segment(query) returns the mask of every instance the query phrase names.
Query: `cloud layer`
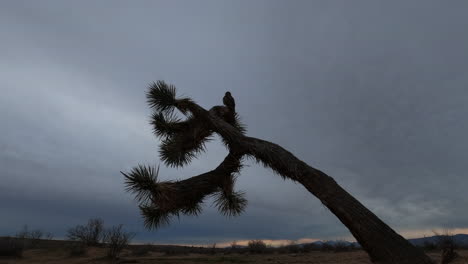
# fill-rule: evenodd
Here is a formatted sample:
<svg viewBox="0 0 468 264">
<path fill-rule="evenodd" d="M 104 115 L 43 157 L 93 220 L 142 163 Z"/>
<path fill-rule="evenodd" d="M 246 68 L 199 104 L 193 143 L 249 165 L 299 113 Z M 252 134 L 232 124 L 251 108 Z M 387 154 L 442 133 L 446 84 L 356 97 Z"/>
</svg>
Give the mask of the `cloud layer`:
<svg viewBox="0 0 468 264">
<path fill-rule="evenodd" d="M 465 120 L 468 113 L 468 46 L 466 2 L 406 1 L 378 2 L 350 1 L 251 1 L 247 2 L 213 1 L 99 1 L 64 2 L 60 1 L 5 1 L 0 4 L 0 28 L 2 35 L 0 58 L 0 209 L 0 235 L 13 233 L 24 224 L 52 231 L 62 237 L 67 228 L 93 217 L 101 217 L 109 224 L 123 223 L 129 230 L 137 232 L 139 241 L 204 244 L 234 240 L 258 239 L 285 240 L 350 237 L 349 233 L 333 215 L 300 185 L 282 179 L 253 162 L 248 162 L 238 181 L 238 188 L 246 192 L 250 205 L 242 216 L 230 219 L 219 215 L 208 200 L 203 215 L 197 218 L 183 217 L 169 227 L 156 231 L 145 231 L 132 195 L 124 192 L 123 179 L 119 172 L 140 163 L 159 164 L 156 141 L 148 124 L 149 113 L 144 96 L 147 85 L 154 80 L 163 79 L 177 86 L 180 93 L 190 96 L 206 108 L 220 103 L 225 90 L 231 91 L 250 135 L 278 143 L 306 162 L 326 172 L 391 226 L 408 234 L 434 228 L 467 228 L 468 219 L 465 166 L 468 155 L 468 126 Z M 218 141 L 208 145 L 208 152 L 184 169 L 161 168 L 164 179 L 182 179 L 210 170 L 220 162 L 226 151 Z"/>
</svg>

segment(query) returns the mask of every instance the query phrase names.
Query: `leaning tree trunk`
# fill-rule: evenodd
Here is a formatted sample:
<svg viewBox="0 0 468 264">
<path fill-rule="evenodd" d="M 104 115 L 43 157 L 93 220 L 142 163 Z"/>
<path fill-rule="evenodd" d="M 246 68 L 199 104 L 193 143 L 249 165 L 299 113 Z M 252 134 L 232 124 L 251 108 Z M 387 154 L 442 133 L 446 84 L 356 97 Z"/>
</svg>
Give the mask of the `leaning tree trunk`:
<svg viewBox="0 0 468 264">
<path fill-rule="evenodd" d="M 194 111 L 203 114 L 221 136 L 226 140 L 236 146 L 237 150 L 253 157 L 258 161 L 271 168 L 282 176 L 300 182 L 305 188 L 319 199 L 350 231 L 370 257 L 372 262 L 386 264 L 430 264 L 434 263 L 422 250 L 414 246 L 407 240 L 397 233 L 351 195 L 337 184 L 335 180 L 321 171 L 311 167 L 280 146 L 270 142 L 242 135 L 221 119 L 211 110 L 208 115 L 203 109 L 197 107 Z"/>
<path fill-rule="evenodd" d="M 311 167 L 281 147 L 273 143 L 249 137 L 245 137 L 242 141 L 247 148 L 250 155 L 252 155 L 260 161 L 269 166 L 274 170 L 284 176 L 299 182 L 310 192 L 318 198 L 346 226 L 368 254 L 374 263 L 411 264 L 434 263 L 422 250 L 414 246 L 388 226 L 350 194 L 338 185 L 335 180 L 321 171 Z"/>
<path fill-rule="evenodd" d="M 219 134 L 229 149 L 229 154 L 216 169 L 190 179 L 177 182 L 156 183 L 151 171 L 146 172 L 141 168 L 137 168 L 131 173 L 125 175 L 129 189 L 138 193 L 141 200 L 150 197 L 151 203 L 140 207 L 150 223 L 161 223 L 160 219 L 168 220 L 160 216 L 177 215 L 181 212 L 196 214 L 200 211 L 197 206 L 208 195 L 223 189 L 227 203 L 221 202 L 222 212 L 232 210 L 235 214 L 243 210 L 244 200 L 233 192 L 233 172 L 237 172 L 241 166 L 240 159 L 245 155 L 252 157 L 264 165 L 271 168 L 281 176 L 300 183 L 323 203 L 350 231 L 374 263 L 387 264 L 430 264 L 434 262 L 420 249 L 415 247 L 394 231 L 363 205 L 335 182 L 331 177 L 305 163 L 277 144 L 244 135 L 239 127 L 232 123 L 236 116 L 233 99 L 227 98 L 227 106 L 216 106 L 207 111 L 188 98 L 175 99 L 175 87 L 170 87 L 159 81 L 149 93 L 149 103 L 159 111 L 154 117 L 157 135 L 168 131 L 169 140 L 165 140 L 162 147 L 162 156 L 172 165 L 177 166 L 190 160 L 192 154 L 185 156 L 187 152 L 199 152 L 204 141 L 212 132 Z M 183 113 L 191 112 L 190 119 L 184 123 L 173 119 L 169 122 L 161 118 L 161 113 L 175 107 Z"/>
<path fill-rule="evenodd" d="M 331 177 L 322 172 L 312 168 L 308 167 L 298 179 L 298 180 L 306 189 L 319 198 L 324 205 L 331 210 L 350 231 L 363 248 L 367 251 L 373 262 L 378 263 L 410 263 L 414 264 L 425 263 L 434 263 L 420 249 L 413 246 L 404 238 L 398 234 L 334 181 Z M 317 186 L 317 182 L 322 183 Z"/>
</svg>

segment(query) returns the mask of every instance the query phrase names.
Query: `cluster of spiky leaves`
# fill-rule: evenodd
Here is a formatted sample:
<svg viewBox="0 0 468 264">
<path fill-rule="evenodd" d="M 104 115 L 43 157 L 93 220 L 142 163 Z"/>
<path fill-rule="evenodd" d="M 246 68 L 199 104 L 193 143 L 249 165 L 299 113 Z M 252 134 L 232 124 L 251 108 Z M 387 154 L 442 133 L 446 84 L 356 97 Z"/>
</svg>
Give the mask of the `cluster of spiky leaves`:
<svg viewBox="0 0 468 264">
<path fill-rule="evenodd" d="M 182 122 L 181 119 L 176 116 L 172 113 L 168 113 L 164 114 L 161 112 L 154 112 L 151 117 L 150 123 L 153 128 L 153 133 L 157 136 L 163 138 L 172 136 L 183 131 L 188 126 L 188 122 Z"/>
<path fill-rule="evenodd" d="M 200 178 L 194 177 L 188 180 L 158 182 L 159 166 L 157 169 L 141 165 L 134 168 L 128 173 L 123 173 L 127 191 L 134 193 L 136 198 L 139 202 L 139 208 L 145 220 L 145 226 L 150 229 L 157 228 L 169 224 L 173 217 L 178 217 L 182 214 L 189 215 L 199 215 L 203 201 L 209 194 L 215 196 L 214 204 L 222 214 L 229 216 L 239 215 L 245 208 L 247 201 L 243 196 L 243 192 L 234 192 L 235 173 L 239 172 L 241 166 L 239 159 L 233 159 L 226 158 L 224 163 L 214 170 L 207 173 L 214 181 L 205 182 L 206 178 Z M 188 98 L 176 98 L 176 90 L 173 85 L 169 85 L 162 81 L 151 84 L 147 93 L 147 101 L 153 112 L 151 118 L 151 124 L 155 135 L 160 138 L 161 142 L 159 153 L 162 161 L 169 167 L 181 167 L 191 162 L 199 154 L 205 150 L 205 143 L 209 141 L 214 131 L 203 119 L 191 112 L 193 108 L 193 101 Z M 215 114 L 236 128 L 241 133 L 245 133 L 245 128 L 240 121 L 237 113 L 228 112 L 225 106 L 214 106 Z M 176 108 L 186 117 L 184 121 L 174 113 Z"/>
<path fill-rule="evenodd" d="M 234 185 L 236 178 L 232 174 L 225 178 L 223 185 L 215 195 L 214 205 L 215 205 L 221 213 L 227 216 L 237 216 L 241 214 L 244 210 L 247 204 L 247 200 L 244 198 L 245 194 L 244 192 L 238 192 L 234 191 Z"/>
<path fill-rule="evenodd" d="M 189 112 L 190 104 L 192 101 L 188 98 L 176 99 L 176 91 L 174 86 L 169 85 L 162 81 L 159 81 L 150 85 L 147 95 L 147 100 L 149 105 L 154 111 L 151 117 L 151 123 L 155 135 L 161 139 L 160 156 L 166 165 L 173 167 L 180 167 L 189 163 L 201 153 L 205 151 L 205 145 L 211 138 L 213 131 L 201 120 Z M 184 121 L 177 117 L 173 110 L 176 108 L 187 117 Z"/>
<path fill-rule="evenodd" d="M 235 216 L 240 214 L 245 208 L 247 201 L 243 196 L 243 192 L 234 192 L 234 186 L 235 178 L 233 175 L 239 171 L 240 167 L 240 162 L 225 162 L 214 170 L 201 175 L 193 177 L 189 179 L 180 181 L 158 181 L 159 168 L 149 167 L 141 165 L 134 168 L 128 173 L 121 172 L 125 178 L 126 190 L 134 194 L 139 203 L 140 210 L 145 220 L 145 226 L 150 229 L 158 228 L 168 224 L 173 217 L 178 217 L 182 214 L 187 215 L 198 215 L 201 211 L 201 206 L 205 198 L 211 195 L 215 197 L 214 204 L 223 215 L 230 216 Z"/>
<path fill-rule="evenodd" d="M 164 81 L 157 81 L 151 85 L 149 90 L 147 94 L 147 101 L 150 107 L 162 112 L 166 111 L 171 110 L 175 107 L 176 103 L 176 90 L 175 86 L 171 85 L 167 85 Z"/>
<path fill-rule="evenodd" d="M 179 216 L 180 213 L 188 215 L 198 215 L 201 211 L 201 204 L 203 199 L 206 195 L 202 193 L 199 195 L 190 195 L 192 199 L 184 200 L 182 196 L 177 193 L 181 191 L 179 182 L 175 181 L 168 181 L 158 182 L 159 166 L 156 170 L 154 167 L 139 165 L 127 173 L 122 172 L 125 178 L 126 190 L 134 194 L 139 203 L 140 210 L 145 220 L 145 226 L 148 228 L 157 228 L 168 224 L 172 216 Z"/>
<path fill-rule="evenodd" d="M 189 163 L 201 153 L 205 151 L 205 143 L 211 140 L 211 136 L 213 133 L 206 125 L 195 117 L 192 117 L 184 122 L 184 130 L 165 137 L 162 140 L 159 153 L 162 160 L 168 165 L 172 167 L 180 167 Z"/>
<path fill-rule="evenodd" d="M 154 167 L 149 167 L 143 165 L 139 165 L 133 168 L 130 173 L 120 172 L 125 176 L 125 181 L 126 191 L 130 192 L 135 194 L 135 198 L 140 202 L 145 203 L 149 202 L 154 192 L 158 190 L 157 181 L 157 176 L 159 173 L 159 166 L 155 173 Z"/>
<path fill-rule="evenodd" d="M 140 211 L 144 219 L 144 224 L 146 228 L 151 229 L 156 229 L 170 224 L 172 218 L 175 217 L 179 218 L 180 214 L 189 215 L 198 215 L 201 211 L 201 205 L 197 203 L 193 205 L 188 205 L 185 207 L 178 209 L 169 210 L 165 210 L 160 208 L 155 204 L 151 205 L 139 205 Z"/>
</svg>

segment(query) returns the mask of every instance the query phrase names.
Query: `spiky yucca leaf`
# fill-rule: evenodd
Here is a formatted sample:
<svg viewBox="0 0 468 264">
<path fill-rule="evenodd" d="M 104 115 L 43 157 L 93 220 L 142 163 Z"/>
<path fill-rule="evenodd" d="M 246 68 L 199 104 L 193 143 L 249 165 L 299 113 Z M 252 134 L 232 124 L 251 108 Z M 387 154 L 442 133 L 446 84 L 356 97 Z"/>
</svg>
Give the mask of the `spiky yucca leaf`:
<svg viewBox="0 0 468 264">
<path fill-rule="evenodd" d="M 247 201 L 244 197 L 244 192 L 235 192 L 234 187 L 237 176 L 242 166 L 240 164 L 231 164 L 236 165 L 230 174 L 224 177 L 222 185 L 217 193 L 214 194 L 215 197 L 214 204 L 218 209 L 221 213 L 227 216 L 236 216 L 241 214 L 244 210 L 247 204 Z"/>
<path fill-rule="evenodd" d="M 161 143 L 159 152 L 161 158 L 165 163 L 167 165 L 173 167 L 180 167 L 189 163 L 201 153 L 205 151 L 205 144 L 211 140 L 212 131 L 204 127 L 204 125 L 195 121 L 191 126 L 186 127 L 185 131 L 166 138 Z"/>
<path fill-rule="evenodd" d="M 174 135 L 174 134 L 183 132 L 189 125 L 188 121 L 181 121 L 181 119 L 176 117 L 173 113 L 154 112 L 151 117 L 150 125 L 152 125 L 154 134 L 158 137 L 169 137 Z"/>
<path fill-rule="evenodd" d="M 166 201 L 158 203 L 144 204 L 139 204 L 140 211 L 144 219 L 144 223 L 146 228 L 151 229 L 156 229 L 170 224 L 172 217 L 176 216 L 179 218 L 180 214 L 197 216 L 201 213 L 202 209 L 201 205 L 203 198 L 202 196 L 201 199 L 197 201 L 187 201 L 187 204 L 182 205 L 176 205 L 171 203 L 171 201 Z"/>
<path fill-rule="evenodd" d="M 150 105 L 150 107 L 155 109 L 158 111 L 169 111 L 173 109 L 176 105 L 177 100 L 176 99 L 176 90 L 175 86 L 166 84 L 164 81 L 158 81 L 151 84 L 148 91 L 146 95 L 148 104 Z"/>
<path fill-rule="evenodd" d="M 178 211 L 168 211 L 162 210 L 157 207 L 153 205 L 149 206 L 144 205 L 140 205 L 139 207 L 142 215 L 144 219 L 144 224 L 147 229 L 157 229 L 157 228 L 169 225 L 171 220 L 172 216 L 179 216 L 177 212 Z"/>
<path fill-rule="evenodd" d="M 142 202 L 150 200 L 151 195 L 157 184 L 157 180 L 159 172 L 159 165 L 156 171 L 154 167 L 147 166 L 143 165 L 139 165 L 135 167 L 128 173 L 120 172 L 125 176 L 125 181 L 126 191 L 134 193 L 137 200 Z"/>
<path fill-rule="evenodd" d="M 181 209 L 181 213 L 182 213 L 186 215 L 190 215 L 197 216 L 201 213 L 202 209 L 201 204 L 203 199 L 200 200 L 200 201 L 186 205 L 185 207 Z"/>
<path fill-rule="evenodd" d="M 179 139 L 170 138 L 163 141 L 159 151 L 161 159 L 167 166 L 174 167 L 181 167 L 189 163 L 199 155 L 200 153 L 205 151 L 205 146 L 204 142 L 197 144 L 192 144 L 189 149 L 188 146 L 182 144 L 181 145 Z"/>
<path fill-rule="evenodd" d="M 245 209 L 247 205 L 247 199 L 244 198 L 245 194 L 244 192 L 226 192 L 222 190 L 215 195 L 214 204 L 223 215 L 230 216 L 237 216 L 241 214 Z"/>
<path fill-rule="evenodd" d="M 139 204 L 149 204 L 153 203 L 170 204 L 171 196 L 176 190 L 174 181 L 170 181 L 158 182 L 159 166 L 155 171 L 155 168 L 149 166 L 139 165 L 132 169 L 130 173 L 121 172 L 125 178 L 126 191 L 131 192 L 135 194 L 135 199 L 141 203 Z"/>
</svg>

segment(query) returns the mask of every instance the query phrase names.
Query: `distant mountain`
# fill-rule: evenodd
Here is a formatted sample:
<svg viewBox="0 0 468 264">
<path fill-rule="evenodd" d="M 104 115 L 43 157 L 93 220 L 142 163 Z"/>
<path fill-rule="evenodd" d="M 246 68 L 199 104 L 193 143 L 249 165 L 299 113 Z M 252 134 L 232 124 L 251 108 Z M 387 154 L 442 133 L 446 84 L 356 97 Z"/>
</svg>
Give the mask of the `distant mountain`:
<svg viewBox="0 0 468 264">
<path fill-rule="evenodd" d="M 437 243 L 441 237 L 442 236 L 432 236 L 430 237 L 418 238 L 412 239 L 408 239 L 408 241 L 417 246 L 422 246 L 426 243 Z M 453 235 L 453 238 L 455 242 L 458 246 L 468 246 L 468 235 L 466 234 L 456 234 L 458 235 Z"/>
<path fill-rule="evenodd" d="M 320 246 L 326 244 L 334 246 L 340 243 L 345 245 L 347 246 L 352 245 L 359 248 L 361 247 L 359 243 L 355 242 L 351 242 L 340 240 L 335 240 L 333 241 L 318 241 L 311 243 L 299 244 L 299 246 L 311 245 Z M 441 236 L 433 236 L 429 237 L 417 238 L 412 239 L 408 239 L 409 242 L 416 246 L 424 246 L 425 243 L 432 243 L 436 244 L 439 240 Z M 464 247 L 468 247 L 468 235 L 466 234 L 456 234 L 458 235 L 453 235 L 454 240 L 457 245 L 460 246 Z"/>
<path fill-rule="evenodd" d="M 318 247 L 322 247 L 324 245 L 337 246 L 335 245 L 353 246 L 357 248 L 359 248 L 361 247 L 359 243 L 355 242 L 351 242 L 342 240 L 332 240 L 328 241 L 316 241 L 311 243 L 307 243 L 299 244 L 297 245 L 302 247 L 308 245 L 313 245 Z"/>
</svg>

